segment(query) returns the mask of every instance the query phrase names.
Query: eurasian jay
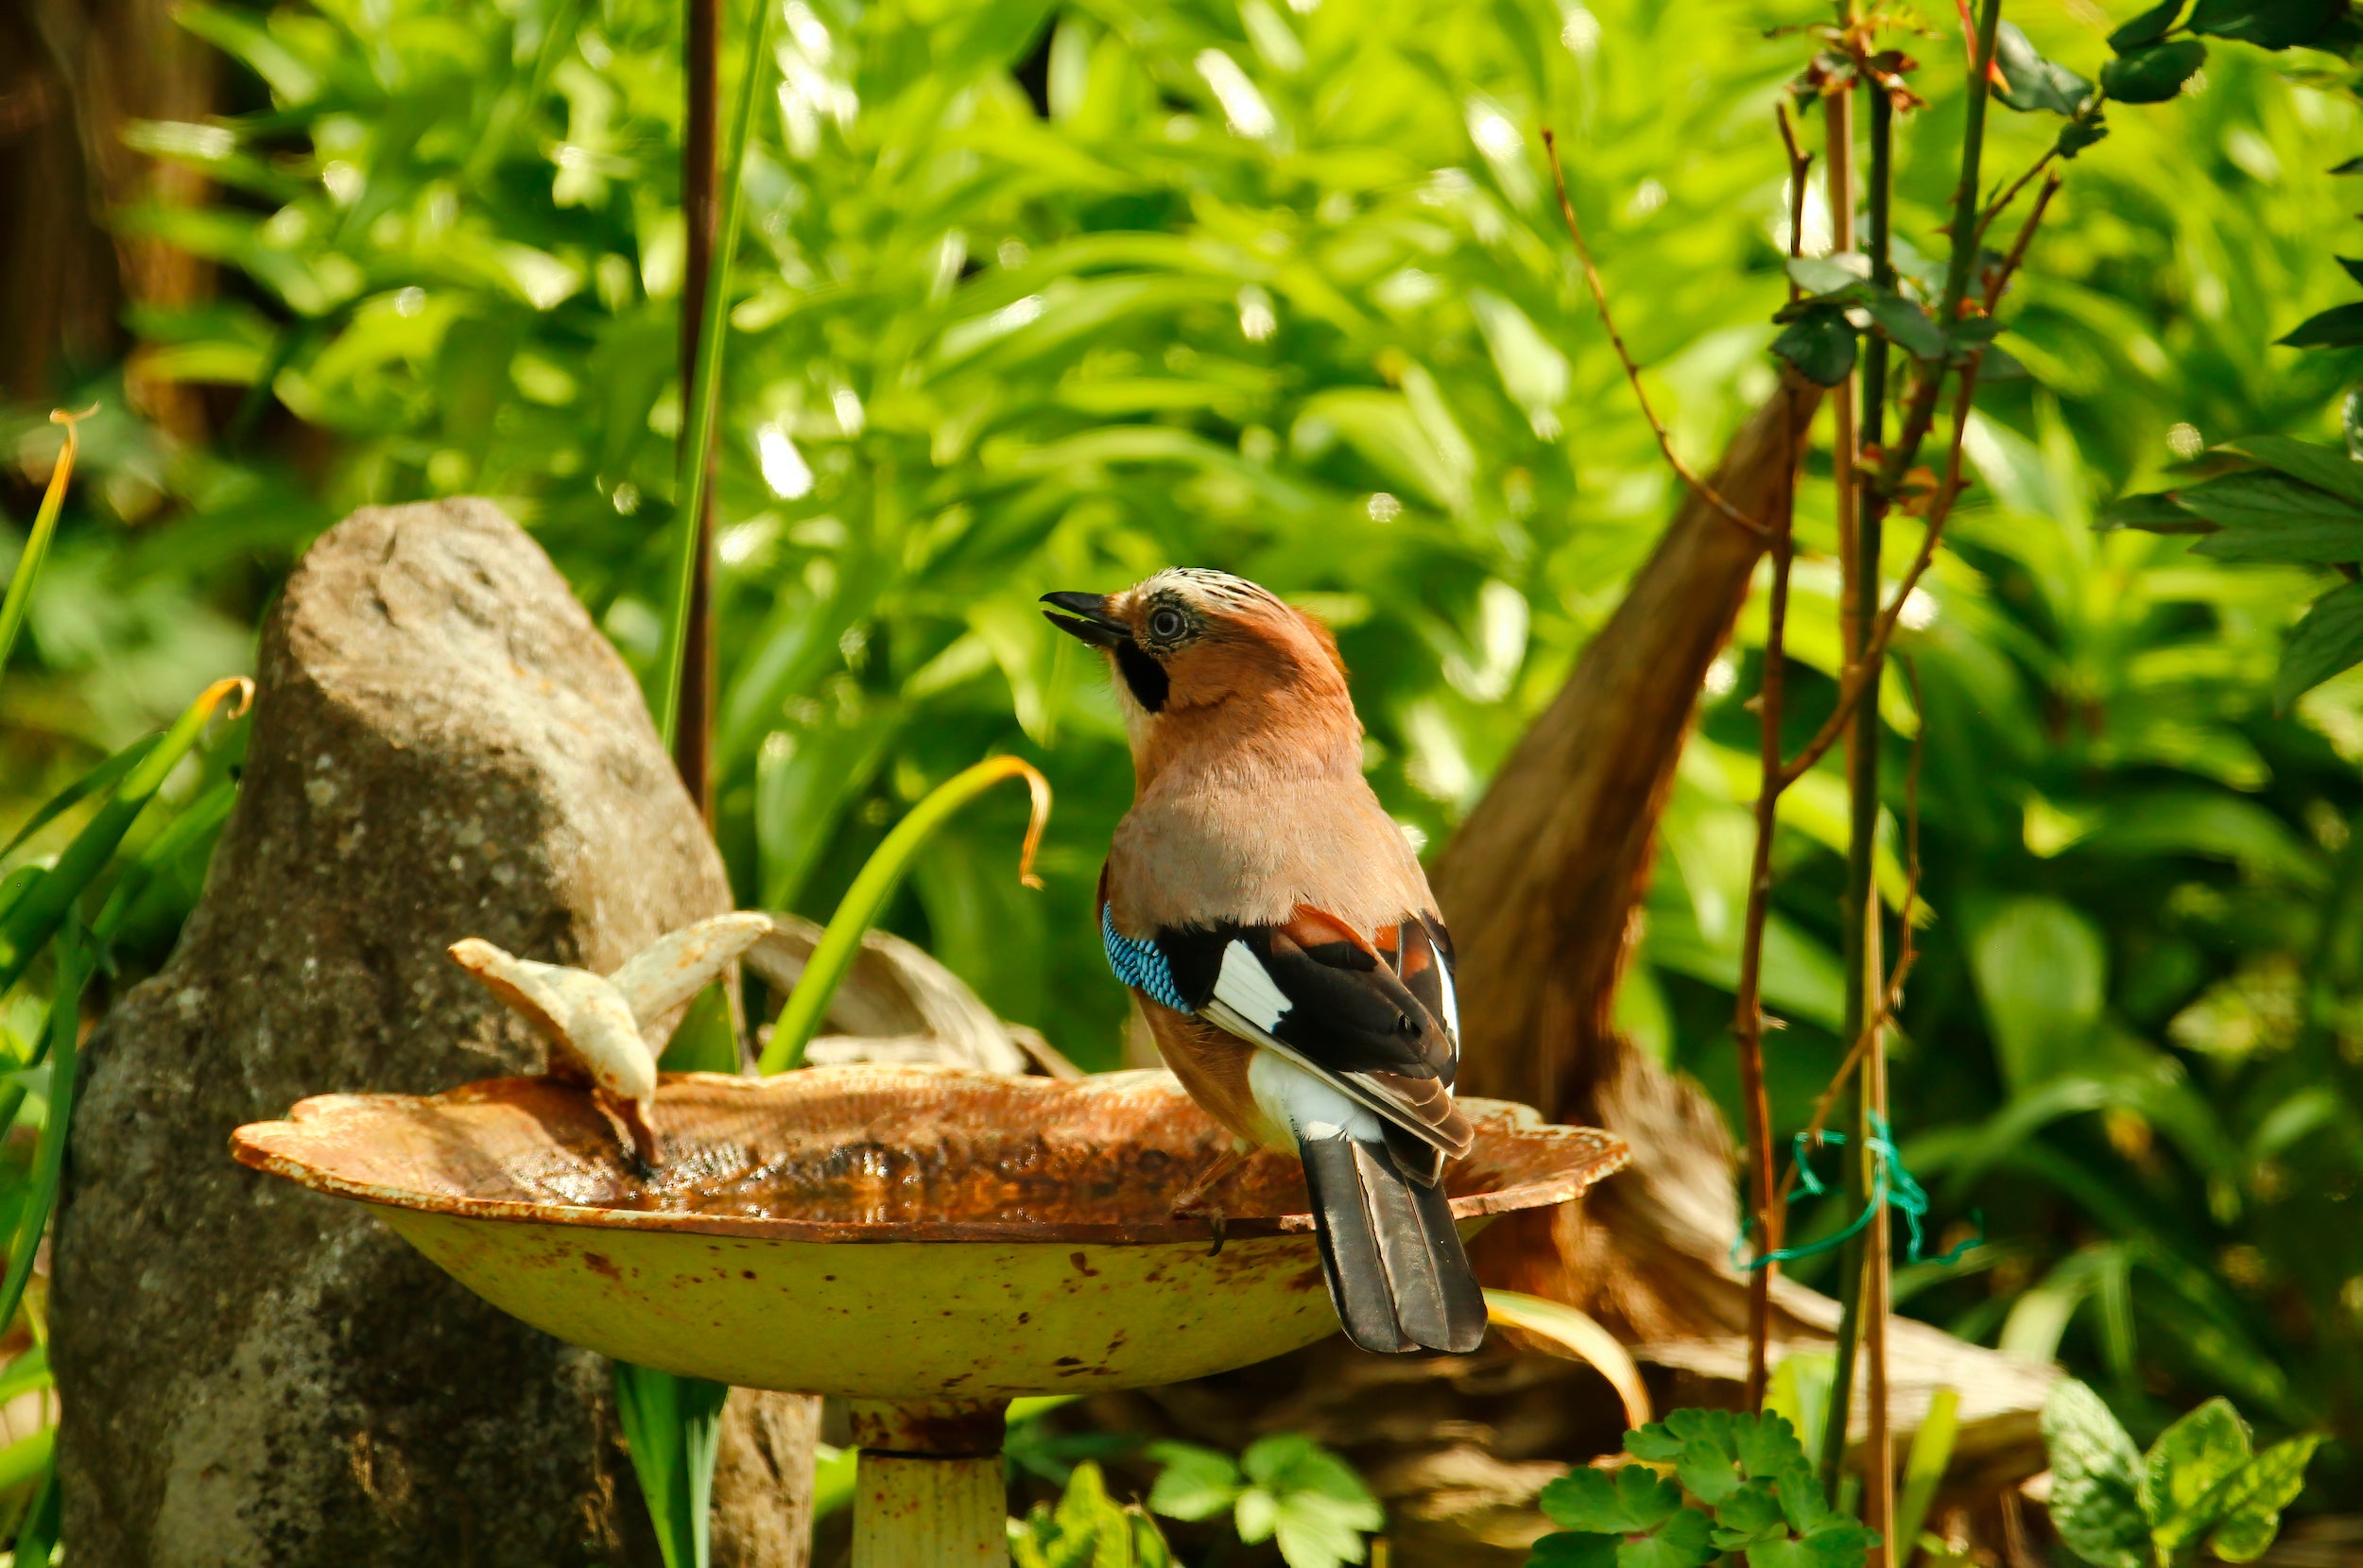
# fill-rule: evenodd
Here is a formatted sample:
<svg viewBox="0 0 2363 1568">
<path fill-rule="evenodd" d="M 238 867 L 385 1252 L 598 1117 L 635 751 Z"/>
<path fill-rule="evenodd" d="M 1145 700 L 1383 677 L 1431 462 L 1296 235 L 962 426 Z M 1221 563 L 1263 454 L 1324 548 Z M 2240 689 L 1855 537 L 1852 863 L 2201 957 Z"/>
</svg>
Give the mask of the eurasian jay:
<svg viewBox="0 0 2363 1568">
<path fill-rule="evenodd" d="M 1458 1026 L 1451 946 L 1417 856 L 1364 780 L 1362 733 L 1335 642 L 1323 625 L 1254 584 L 1219 572 L 1177 568 L 1113 595 L 1065 592 L 1044 595 L 1052 624 L 1106 652 L 1137 775 L 1134 805 L 1118 825 L 1099 886 L 1098 921 L 1110 965 L 1137 996 L 1163 1059 L 1199 1105 L 1245 1143 L 1296 1151 L 1302 1161 L 1333 1303 L 1352 1342 L 1371 1352 L 1474 1351 L 1485 1335 L 1486 1311 L 1440 1185 L 1445 1162 L 1469 1150 L 1473 1130 L 1453 1098 Z"/>
</svg>

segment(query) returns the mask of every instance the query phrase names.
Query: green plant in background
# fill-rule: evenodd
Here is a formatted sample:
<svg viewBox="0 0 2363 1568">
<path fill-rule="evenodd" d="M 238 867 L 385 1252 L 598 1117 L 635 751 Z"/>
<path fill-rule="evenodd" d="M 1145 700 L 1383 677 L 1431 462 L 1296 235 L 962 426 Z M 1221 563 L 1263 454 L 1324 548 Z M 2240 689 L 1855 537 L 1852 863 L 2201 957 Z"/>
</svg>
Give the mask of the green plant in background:
<svg viewBox="0 0 2363 1568">
<path fill-rule="evenodd" d="M 1251 1545 L 1271 1540 L 1289 1568 L 1332 1568 L 1366 1560 L 1366 1535 L 1384 1526 L 1383 1510 L 1363 1481 L 1337 1456 L 1300 1434 L 1276 1434 L 1257 1440 L 1236 1458 L 1207 1448 L 1174 1441 L 1151 1445 L 1147 1456 L 1163 1465 L 1148 1495 L 1148 1508 L 1159 1514 L 1184 1521 L 1203 1521 L 1228 1514 L 1240 1541 Z"/>
<path fill-rule="evenodd" d="M 1563 1528 L 1536 1542 L 1528 1568 L 1700 1568 L 1735 1552 L 1752 1568 L 1860 1568 L 1880 1538 L 1850 1514 L 1825 1505 L 1815 1470 L 1790 1423 L 1777 1413 L 1755 1416 L 1722 1410 L 1682 1409 L 1625 1436 L 1624 1450 L 1635 1459 L 1614 1471 L 1580 1468 L 1546 1485 L 1540 1499 L 1544 1512 Z"/>
<path fill-rule="evenodd" d="M 2100 1398 L 2080 1383 L 2066 1379 L 2057 1387 L 2044 1413 L 2044 1434 L 2052 1463 L 2051 1515 L 2062 1540 L 2077 1556 L 2098 1568 L 2165 1568 L 2195 1559 L 2202 1547 L 2215 1559 L 2234 1563 L 2255 1561 L 2273 1543 L 2284 1509 L 2296 1498 L 2321 1437 L 2308 1433 L 2252 1453 L 2249 1427 L 2227 1400 L 2213 1399 L 2171 1424 L 2143 1455 Z"/>
<path fill-rule="evenodd" d="M 1152 1517 L 1137 1504 L 1119 1505 L 1109 1495 L 1102 1472 L 1095 1463 L 1085 1461 L 1075 1468 L 1057 1505 L 1036 1504 L 1023 1521 L 1012 1519 L 1009 1526 L 1011 1558 L 1016 1568 L 1172 1568 L 1174 1559 Z"/>
<path fill-rule="evenodd" d="M 781 12 L 782 93 L 756 114 L 727 319 L 718 489 L 724 667 L 718 831 L 742 904 L 826 914 L 896 820 L 981 754 L 1035 756 L 1061 793 L 1039 900 L 1017 897 L 1000 858 L 1015 812 L 992 802 L 940 832 L 881 917 L 1089 1066 L 1114 1063 L 1119 1022 L 1089 918 L 1096 852 L 1130 794 L 1120 732 L 1097 680 L 1032 616 L 1041 587 L 1120 581 L 1178 560 L 1243 569 L 1337 621 L 1388 808 L 1434 845 L 1546 699 L 1663 518 L 1669 482 L 1560 247 L 1532 128 L 1553 123 L 1621 320 L 1682 451 L 1703 457 L 1765 381 L 1787 214 L 1768 109 L 1795 55 L 1767 26 L 1820 19 L 1821 6 L 1511 3 L 1476 13 L 1430 0 L 860 8 L 816 0 Z M 2094 507 L 2234 431 L 2329 436 L 2324 411 L 2358 368 L 2352 347 L 2285 358 L 2262 346 L 2345 286 L 2320 252 L 2348 220 L 2336 182 L 2311 176 L 2354 142 L 2353 100 L 2249 48 L 2212 46 L 2204 74 L 2079 154 L 1999 346 L 2029 372 L 1989 388 L 1966 444 L 1974 489 L 1901 631 L 1923 700 L 1889 694 L 1890 729 L 1923 732 L 1922 955 L 1899 1035 L 1895 1124 L 1942 1213 L 1983 1207 L 1991 1238 L 1951 1277 L 1903 1271 L 1899 1301 L 1969 1337 L 2071 1360 L 2143 1435 L 2218 1389 L 2283 1426 L 2363 1431 L 2363 1239 L 2345 1219 L 2363 1114 L 2363 922 L 2356 907 L 2363 680 L 2340 675 L 2274 715 L 2264 697 L 2293 608 L 2320 590 L 2298 566 L 2194 571 L 2187 540 L 2088 531 Z M 132 132 L 139 146 L 208 171 L 226 197 L 121 216 L 225 264 L 219 299 L 136 315 L 140 372 L 225 387 L 244 406 L 223 441 L 184 447 L 132 420 L 112 387 L 26 621 L 27 670 L 0 688 L 0 785 L 27 809 L 186 699 L 182 672 L 245 657 L 238 629 L 296 547 L 349 506 L 470 490 L 494 494 L 535 529 L 630 659 L 658 663 L 683 399 L 671 369 L 680 278 L 677 14 L 653 0 L 345 3 L 183 9 L 247 69 L 240 113 Z M 1620 1023 L 1736 1108 L 1727 1032 L 1745 894 L 1760 612 L 1750 612 L 1685 761 Z M 1767 976 L 1776 1130 L 1794 1131 L 1837 1061 L 1840 997 L 1826 905 L 1845 831 L 1832 771 L 1785 799 Z M 124 917 L 127 963 L 160 956 L 194 891 L 211 832 L 192 830 Z M 1791 637 L 1792 748 L 1828 710 L 1837 647 Z M 2072 62 L 2113 54 L 2086 13 L 2025 8 L 2035 55 Z M 1894 232 L 1910 239 L 1940 226 L 1945 171 L 1905 162 Z M 1796 594 L 1828 599 L 1834 526 L 1807 485 Z M 2058 118 L 2000 119 L 1992 166 L 2024 169 L 2060 142 Z M 2352 1499 L 2357 1476 L 2336 1451 L 2317 1467 L 2322 1495 Z"/>
<path fill-rule="evenodd" d="M 0 1332 L 11 1332 L 23 1312 L 33 1343 L 0 1371 L 0 1395 L 8 1399 L 49 1388 L 43 1315 L 30 1290 L 41 1246 L 55 1210 L 76 1095 L 83 1007 L 95 976 L 117 966 L 115 945 L 157 882 L 202 866 L 236 787 L 233 777 L 204 776 L 172 820 L 143 837 L 135 836 L 173 774 L 192 755 L 221 701 L 236 697 L 235 717 L 245 710 L 251 684 L 235 677 L 209 686 L 166 732 L 127 747 L 43 804 L 17 832 L 10 852 L 86 801 L 97 801 L 64 846 L 45 863 L 21 865 L 0 881 L 0 997 L 14 992 L 46 962 L 46 1004 L 21 1002 L 0 1025 L 0 1132 L 22 1128 L 31 1134 L 30 1161 L 0 1164 L 0 1233 L 7 1241 L 5 1272 L 0 1272 Z M 46 1565 L 57 1542 L 58 1507 L 53 1430 L 44 1426 L 0 1451 L 0 1493 L 14 1515 L 15 1562 Z M 41 507 L 0 604 L 0 665 L 4 665 L 26 619 L 77 460 L 78 416 L 52 416 L 65 427 Z"/>
<path fill-rule="evenodd" d="M 2192 552 L 2219 561 L 2263 562 L 2340 569 L 2349 579 L 2316 597 L 2291 634 L 2272 683 L 2273 703 L 2282 710 L 2326 681 L 2363 661 L 2363 585 L 2354 580 L 2354 561 L 2363 560 L 2363 464 L 2341 449 L 2264 434 L 2217 444 L 2201 463 L 2192 481 L 2162 491 L 2127 497 L 2103 509 L 2100 525 L 2199 537 Z"/>
</svg>

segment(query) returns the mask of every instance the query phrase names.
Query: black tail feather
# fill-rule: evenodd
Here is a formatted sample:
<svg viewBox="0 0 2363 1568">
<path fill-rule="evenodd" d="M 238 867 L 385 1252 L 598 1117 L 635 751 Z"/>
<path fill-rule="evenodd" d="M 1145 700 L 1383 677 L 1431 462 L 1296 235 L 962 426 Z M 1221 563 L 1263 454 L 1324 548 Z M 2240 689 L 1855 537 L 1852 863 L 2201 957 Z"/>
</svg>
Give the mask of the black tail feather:
<svg viewBox="0 0 2363 1568">
<path fill-rule="evenodd" d="M 1361 1349 L 1388 1353 L 1418 1350 L 1474 1351 L 1483 1341 L 1487 1320 L 1482 1295 L 1467 1261 L 1442 1187 L 1408 1177 L 1387 1144 L 1333 1138 L 1300 1141 L 1331 1297 L 1349 1338 Z"/>
</svg>

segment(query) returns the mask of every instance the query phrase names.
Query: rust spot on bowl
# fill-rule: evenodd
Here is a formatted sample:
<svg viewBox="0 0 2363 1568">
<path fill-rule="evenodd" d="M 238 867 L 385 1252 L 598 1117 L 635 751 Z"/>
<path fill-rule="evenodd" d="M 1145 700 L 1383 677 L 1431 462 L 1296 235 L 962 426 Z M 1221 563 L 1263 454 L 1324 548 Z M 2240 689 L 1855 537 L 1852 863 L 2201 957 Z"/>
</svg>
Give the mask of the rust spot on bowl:
<svg viewBox="0 0 2363 1568">
<path fill-rule="evenodd" d="M 665 1076 L 653 1107 L 662 1157 L 645 1172 L 627 1160 L 588 1091 L 546 1078 L 487 1079 L 432 1096 L 326 1095 L 300 1102 L 286 1121 L 248 1125 L 233 1135 L 237 1159 L 322 1191 L 381 1204 L 476 1217 L 819 1242 L 994 1241 L 1128 1245 L 1213 1238 L 1207 1218 L 1173 1215 L 1172 1201 L 1231 1141 L 1164 1073 L 1121 1073 L 1074 1080 L 1008 1077 L 968 1070 L 869 1065 L 809 1069 L 767 1079 L 701 1074 Z M 1566 1201 L 1626 1163 L 1623 1142 L 1600 1129 L 1546 1125 L 1527 1107 L 1464 1099 L 1477 1140 L 1444 1180 L 1461 1219 Z M 1300 1163 L 1289 1155 L 1259 1151 L 1222 1188 L 1230 1238 L 1308 1232 L 1313 1228 Z M 1072 1261 L 1085 1278 L 1097 1272 L 1079 1250 Z"/>
</svg>

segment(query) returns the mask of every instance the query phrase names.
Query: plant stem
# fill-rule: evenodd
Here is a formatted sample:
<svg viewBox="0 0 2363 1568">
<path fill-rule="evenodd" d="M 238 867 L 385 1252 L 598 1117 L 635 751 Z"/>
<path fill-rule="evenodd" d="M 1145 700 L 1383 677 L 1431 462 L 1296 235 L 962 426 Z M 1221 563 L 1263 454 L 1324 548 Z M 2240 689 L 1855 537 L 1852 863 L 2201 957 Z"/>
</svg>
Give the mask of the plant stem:
<svg viewBox="0 0 2363 1568">
<path fill-rule="evenodd" d="M 926 838 L 964 804 L 995 784 L 1012 777 L 1025 777 L 1032 796 L 1033 813 L 1021 855 L 1021 881 L 1039 887 L 1030 870 L 1049 807 L 1049 786 L 1038 770 L 1017 757 L 1000 755 L 972 767 L 940 784 L 909 811 L 874 851 L 846 892 L 786 1001 L 758 1066 L 766 1076 L 798 1067 L 836 990 L 860 952 L 862 940 Z"/>
<path fill-rule="evenodd" d="M 682 384 L 683 412 L 676 484 L 679 543 L 669 577 L 664 643 L 651 697 L 659 734 L 679 758 L 683 693 L 697 609 L 700 565 L 710 554 L 701 519 L 706 519 L 719 395 L 724 324 L 728 302 L 728 271 L 742 223 L 744 158 L 755 103 L 770 73 L 768 41 L 774 0 L 751 0 L 747 57 L 727 150 L 726 172 L 721 181 L 719 232 L 704 275 L 691 377 Z M 699 727 L 710 732 L 712 704 L 709 697 Z"/>
<path fill-rule="evenodd" d="M 1843 1038 L 1852 1042 L 1862 1037 L 1869 1014 L 1866 1003 L 1877 961 L 1868 945 L 1873 930 L 1872 884 L 1878 803 L 1878 727 L 1876 702 L 1859 703 L 1848 742 L 1849 841 L 1841 905 L 1841 949 L 1845 989 Z M 1861 1331 L 1865 1247 L 1860 1232 L 1844 1247 L 1839 1263 L 1841 1316 L 1821 1461 L 1824 1489 L 1835 1501 L 1848 1433 L 1855 1353 Z M 1842 555 L 1841 639 L 1851 663 L 1856 661 L 1878 610 L 1882 502 L 1879 486 L 1858 486 L 1853 536 Z M 1875 84 L 1869 92 L 1871 162 L 1868 185 L 1869 251 L 1873 284 L 1892 286 L 1890 242 L 1892 174 L 1892 106 Z M 1884 432 L 1888 356 L 1885 339 L 1875 333 L 1866 336 L 1862 363 L 1861 437 L 1867 449 L 1879 446 Z M 1858 1212 L 1869 1200 L 1860 1100 L 1845 1162 L 1847 1212 Z"/>
<path fill-rule="evenodd" d="M 1761 767 L 1733 1030 L 1747 1119 L 1751 1213 L 1758 1257 L 1776 1251 L 1782 1244 L 1772 1194 L 1773 1148 L 1769 1109 L 1763 1070 L 1762 953 L 1772 879 L 1770 860 L 1782 784 L 1781 726 L 1785 671 L 1785 633 L 1793 554 L 1796 469 L 1785 474 L 1768 544 L 1772 573 L 1759 704 Z M 1749 1281 L 1749 1357 L 1745 1407 L 1759 1412 L 1768 1380 L 1771 1263 L 1753 1268 Z M 1778 111 L 1778 124 L 1789 164 L 1791 206 L 1790 253 L 1802 255 L 1802 218 L 1811 158 L 1800 148 L 1784 103 Z M 1784 408 L 1788 449 L 1795 451 L 1797 410 L 1793 393 Z"/>
</svg>

